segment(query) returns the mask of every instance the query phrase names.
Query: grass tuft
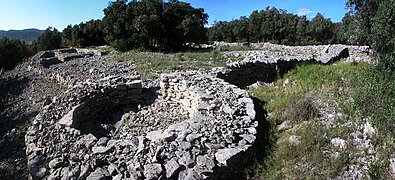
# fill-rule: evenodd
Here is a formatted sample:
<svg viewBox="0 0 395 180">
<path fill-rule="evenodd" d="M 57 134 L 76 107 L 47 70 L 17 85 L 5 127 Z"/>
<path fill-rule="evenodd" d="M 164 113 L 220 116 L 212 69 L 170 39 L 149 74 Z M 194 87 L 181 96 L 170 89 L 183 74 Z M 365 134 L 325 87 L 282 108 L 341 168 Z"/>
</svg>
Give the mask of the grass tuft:
<svg viewBox="0 0 395 180">
<path fill-rule="evenodd" d="M 134 50 L 135 51 L 131 51 L 112 56 L 112 60 L 120 62 L 123 61 L 134 61 L 137 71 L 139 72 L 143 79 L 148 79 L 157 77 L 157 72 L 160 72 L 172 70 L 177 70 L 181 71 L 203 69 L 209 69 L 215 67 L 225 66 L 226 63 L 218 51 L 213 51 L 209 53 L 190 53 L 192 52 L 170 54 L 149 52 L 142 52 Z"/>
</svg>

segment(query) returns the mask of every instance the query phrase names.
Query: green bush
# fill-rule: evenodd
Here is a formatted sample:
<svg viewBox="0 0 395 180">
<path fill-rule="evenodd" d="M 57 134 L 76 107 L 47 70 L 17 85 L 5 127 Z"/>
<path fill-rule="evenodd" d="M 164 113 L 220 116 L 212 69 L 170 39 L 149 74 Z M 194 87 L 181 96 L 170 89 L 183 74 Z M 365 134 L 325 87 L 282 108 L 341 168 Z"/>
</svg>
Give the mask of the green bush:
<svg viewBox="0 0 395 180">
<path fill-rule="evenodd" d="M 355 81 L 354 81 L 356 89 L 353 96 L 355 100 L 355 104 L 365 117 L 370 117 L 375 127 L 377 127 L 385 133 L 389 133 L 393 137 L 395 137 L 395 113 L 394 109 L 395 105 L 395 82 L 393 78 L 387 75 L 381 71 L 371 67 L 366 67 Z"/>
<path fill-rule="evenodd" d="M 318 116 L 318 111 L 314 105 L 311 99 L 307 98 L 302 99 L 296 98 L 291 98 L 289 102 L 287 112 L 287 119 L 292 119 L 299 122 L 301 121 L 305 121 L 310 120 Z"/>
<path fill-rule="evenodd" d="M 18 40 L 14 40 L 6 38 L 2 38 L 1 40 L 0 38 L 0 69 L 4 69 L 8 70 L 13 68 L 24 59 L 29 57 L 32 53 L 32 51 L 29 46 L 25 44 L 25 43 Z"/>
</svg>

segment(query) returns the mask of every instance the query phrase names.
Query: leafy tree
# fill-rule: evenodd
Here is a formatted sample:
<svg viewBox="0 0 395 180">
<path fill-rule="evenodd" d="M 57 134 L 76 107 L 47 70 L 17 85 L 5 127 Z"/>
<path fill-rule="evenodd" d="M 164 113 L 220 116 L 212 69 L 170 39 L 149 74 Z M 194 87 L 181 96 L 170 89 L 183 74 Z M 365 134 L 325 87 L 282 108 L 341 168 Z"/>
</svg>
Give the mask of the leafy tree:
<svg viewBox="0 0 395 180">
<path fill-rule="evenodd" d="M 224 24 L 224 22 L 220 21 L 218 22 L 214 22 L 214 26 L 209 28 L 208 27 L 208 31 L 207 35 L 209 40 L 209 42 L 218 41 L 224 41 L 223 31 L 221 31 L 225 28 L 222 26 L 226 26 Z"/>
<path fill-rule="evenodd" d="M 331 43 L 331 41 L 334 35 L 333 28 L 333 24 L 330 19 L 325 19 L 324 16 L 319 13 L 317 13 L 317 14 L 311 21 L 307 27 L 307 32 L 312 39 L 314 40 L 313 43 L 326 44 Z"/>
<path fill-rule="evenodd" d="M 140 32 L 143 39 L 143 44 L 144 48 L 150 48 L 155 46 L 158 44 L 160 37 L 161 39 L 161 34 L 163 29 L 162 24 L 158 15 L 141 15 L 135 19 L 134 24 L 135 29 L 136 27 L 137 32 Z"/>
<path fill-rule="evenodd" d="M 354 32 L 354 31 L 356 28 L 356 21 L 355 17 L 350 14 L 352 13 L 346 13 L 341 22 L 340 27 L 336 34 L 336 39 L 337 43 L 350 44 L 358 44 L 357 39 L 358 39 Z"/>
<path fill-rule="evenodd" d="M 395 71 L 395 33 L 394 35 L 395 29 L 394 25 L 395 23 L 395 1 L 391 0 L 384 0 L 380 2 L 377 13 L 371 22 L 372 26 L 371 32 L 372 32 L 371 38 L 372 42 L 371 42 L 377 54 L 380 59 L 380 68 L 388 75 L 395 77 L 394 73 Z"/>
<path fill-rule="evenodd" d="M 348 0 L 346 4 L 346 5 L 350 10 L 351 15 L 355 17 L 356 19 L 355 23 L 357 23 L 353 30 L 353 34 L 355 35 L 355 42 L 362 45 L 368 45 L 371 40 L 370 38 L 372 26 L 372 20 L 375 16 L 377 12 L 379 4 L 383 0 Z"/>
<path fill-rule="evenodd" d="M 306 31 L 308 23 L 306 16 L 301 16 L 303 17 L 298 18 L 298 21 L 296 27 L 296 35 L 295 33 L 296 39 L 296 45 L 302 45 L 307 44 L 309 40 L 307 39 L 308 37 L 306 33 Z"/>
<path fill-rule="evenodd" d="M 206 30 L 203 25 L 207 24 L 208 15 L 200 8 L 193 8 L 189 3 L 174 1 L 163 2 L 162 0 L 132 0 L 128 4 L 126 0 L 119 0 L 111 3 L 104 11 L 105 15 L 103 19 L 103 30 L 106 40 L 112 46 L 121 51 L 127 51 L 135 48 L 154 49 L 168 49 L 175 50 L 181 48 L 189 43 L 203 43 L 207 41 Z"/>
<path fill-rule="evenodd" d="M 234 28 L 232 28 L 232 33 L 235 37 L 233 38 L 235 38 L 237 42 L 248 42 L 250 38 L 250 30 L 248 18 L 244 16 L 243 16 L 239 18 L 241 19 L 230 21 L 234 24 L 229 25 Z"/>
<path fill-rule="evenodd" d="M 176 1 L 171 1 L 164 4 L 163 20 L 164 30 L 164 37 L 163 46 L 168 47 L 172 49 L 179 49 L 187 43 L 202 43 L 207 41 L 206 30 L 203 25 L 207 24 L 208 14 L 204 13 L 204 9 L 200 8 L 194 8 L 188 3 Z"/>
<path fill-rule="evenodd" d="M 240 19 L 233 20 L 229 22 L 223 21 L 215 22 L 213 26 L 208 29 L 208 35 L 210 42 L 216 41 L 239 42 L 245 41 L 258 42 L 262 41 L 282 44 L 293 45 L 319 44 L 330 43 L 334 36 L 334 25 L 330 19 L 325 18 L 320 14 L 316 14 L 318 15 L 309 22 L 305 16 L 300 17 L 281 9 L 267 7 L 264 10 L 252 12 L 249 18 L 245 17 L 240 17 Z"/>
<path fill-rule="evenodd" d="M 351 9 L 349 15 L 346 14 L 345 18 L 354 20 L 350 24 L 352 25 L 351 30 L 346 36 L 352 33 L 356 35 L 353 41 L 359 44 L 367 44 L 371 45 L 375 51 L 375 55 L 379 58 L 379 68 L 385 76 L 394 76 L 395 68 L 395 34 L 393 33 L 395 30 L 394 23 L 395 25 L 395 1 L 391 0 L 348 0 L 346 5 Z"/>
<path fill-rule="evenodd" d="M 251 41 L 254 42 L 258 42 L 262 41 L 262 35 L 260 29 L 261 29 L 261 25 L 263 20 L 261 14 L 257 11 L 253 11 L 250 16 L 249 18 L 250 22 L 251 32 Z"/>
<path fill-rule="evenodd" d="M 72 35 L 73 33 L 73 27 L 72 25 L 68 25 L 64 30 L 63 28 L 62 35 L 62 46 L 67 47 L 69 47 L 74 46 L 73 41 Z"/>
<path fill-rule="evenodd" d="M 129 17 L 126 11 L 127 7 L 127 0 L 118 0 L 114 2 L 111 2 L 109 6 L 103 11 L 105 15 L 103 19 L 103 31 L 105 35 L 105 40 L 113 47 L 121 51 L 126 51 L 131 49 L 131 47 L 134 47 L 136 43 L 132 40 L 133 32 L 134 31 L 130 31 L 130 27 L 133 27 L 130 21 L 131 17 Z"/>
<path fill-rule="evenodd" d="M 7 70 L 11 69 L 24 59 L 29 57 L 29 56 L 33 54 L 33 52 L 28 46 L 25 42 L 21 42 L 20 40 L 10 39 L 9 39 L 5 37 L 5 38 L 0 39 L 0 68 L 7 69 Z"/>
<path fill-rule="evenodd" d="M 56 28 L 48 27 L 44 32 L 33 44 L 34 49 L 37 51 L 51 50 L 60 48 L 62 43 L 62 34 Z"/>
</svg>

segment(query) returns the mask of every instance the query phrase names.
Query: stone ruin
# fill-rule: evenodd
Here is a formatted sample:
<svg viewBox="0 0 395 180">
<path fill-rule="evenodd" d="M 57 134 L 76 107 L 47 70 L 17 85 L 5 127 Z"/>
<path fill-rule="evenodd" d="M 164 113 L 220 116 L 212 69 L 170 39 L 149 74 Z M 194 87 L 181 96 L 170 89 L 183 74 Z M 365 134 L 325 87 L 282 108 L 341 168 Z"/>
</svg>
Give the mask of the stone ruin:
<svg viewBox="0 0 395 180">
<path fill-rule="evenodd" d="M 299 46 L 294 46 L 276 45 L 268 43 L 251 43 L 250 46 L 260 50 L 244 51 L 236 51 L 225 53 L 224 58 L 228 59 L 227 67 L 218 69 L 215 73 L 218 77 L 238 86 L 244 88 L 259 81 L 262 82 L 269 83 L 274 81 L 278 75 L 276 68 L 278 68 L 281 74 L 282 74 L 302 63 L 331 64 L 337 61 L 353 62 L 360 63 L 358 62 L 375 63 L 375 62 L 371 55 L 372 53 L 371 49 L 367 46 L 334 45 Z M 221 43 L 222 47 L 227 43 Z M 232 42 L 230 46 L 235 45 Z"/>
<path fill-rule="evenodd" d="M 35 119 L 26 136 L 26 140 L 29 172 L 34 180 L 43 178 L 54 179 L 60 178 L 95 179 L 106 177 L 117 179 L 132 178 L 161 179 L 189 179 L 220 178 L 232 174 L 231 170 L 222 167 L 236 166 L 240 161 L 232 159 L 249 149 L 254 142 L 257 124 L 255 117 L 254 105 L 247 92 L 218 78 L 196 72 L 165 74 L 160 77 L 158 96 L 152 103 L 150 91 L 142 88 L 141 81 L 136 76 L 128 77 L 110 77 L 96 81 L 90 80 L 77 84 L 45 108 Z M 112 117 L 106 119 L 107 115 L 117 113 L 112 110 L 122 109 L 116 122 Z M 164 111 L 159 108 L 165 108 L 166 116 L 159 115 L 153 110 Z"/>
<path fill-rule="evenodd" d="M 105 51 L 89 49 L 85 49 L 79 48 L 75 49 L 73 48 L 69 48 L 67 49 L 59 49 L 52 51 L 47 51 L 39 53 L 39 58 L 41 59 L 40 63 L 42 66 L 47 68 L 52 65 L 68 61 L 79 58 L 95 56 L 102 56 L 107 54 L 107 52 Z"/>
<path fill-rule="evenodd" d="M 135 71 L 132 62 L 123 62 L 111 63 L 100 53 L 93 53 L 88 50 L 59 50 L 40 53 L 33 57 L 28 70 L 33 71 L 60 84 L 70 87 L 63 95 L 54 98 L 35 118 L 28 130 L 25 139 L 29 172 L 32 179 L 154 179 L 234 179 L 238 169 L 246 160 L 257 138 L 258 124 L 253 101 L 245 90 L 239 89 L 258 81 L 273 81 L 276 75 L 276 64 L 283 71 L 294 66 L 299 62 L 312 62 L 330 63 L 341 58 L 361 58 L 368 57 L 370 51 L 363 48 L 339 45 L 311 47 L 290 47 L 275 45 L 269 49 L 263 43 L 261 51 L 230 52 L 224 55 L 231 61 L 226 68 L 215 68 L 209 72 L 196 71 L 161 74 L 159 79 L 144 83 Z M 244 57 L 241 61 L 233 62 L 233 58 Z"/>
<path fill-rule="evenodd" d="M 134 64 L 130 61 L 114 63 L 107 59 L 105 55 L 109 52 L 89 49 L 61 49 L 59 50 L 39 52 L 31 58 L 31 62 L 28 68 L 28 71 L 32 71 L 46 78 L 66 87 L 71 88 L 79 82 L 84 81 L 87 79 L 100 79 L 109 76 L 124 76 L 125 74 L 130 75 L 137 75 L 137 74 L 134 68 Z"/>
</svg>

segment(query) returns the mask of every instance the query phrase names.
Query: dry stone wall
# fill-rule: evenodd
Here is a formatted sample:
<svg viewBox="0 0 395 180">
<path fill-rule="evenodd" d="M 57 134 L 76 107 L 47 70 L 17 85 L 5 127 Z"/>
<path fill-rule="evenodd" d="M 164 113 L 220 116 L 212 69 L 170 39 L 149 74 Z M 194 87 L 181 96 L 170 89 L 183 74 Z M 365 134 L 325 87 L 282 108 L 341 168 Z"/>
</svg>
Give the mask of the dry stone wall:
<svg viewBox="0 0 395 180">
<path fill-rule="evenodd" d="M 42 76 L 66 87 L 72 88 L 77 82 L 84 81 L 87 79 L 100 79 L 109 76 L 122 76 L 137 75 L 133 63 L 129 61 L 123 62 L 113 62 L 109 56 L 104 56 L 108 52 L 90 49 L 63 49 L 59 50 L 39 52 L 31 58 L 31 62 L 27 69 L 28 71 L 32 71 Z M 66 62 L 63 58 L 66 57 Z"/>
<path fill-rule="evenodd" d="M 225 167 L 237 166 L 240 161 L 240 156 L 249 149 L 255 140 L 256 128 L 258 124 L 255 120 L 254 104 L 245 91 L 218 78 L 197 72 L 182 73 L 162 75 L 159 82 L 160 90 L 156 91 L 157 98 L 152 103 L 147 102 L 147 96 L 153 97 L 150 91 L 142 89 L 141 82 L 136 76 L 124 77 L 113 77 L 97 80 L 89 80 L 79 83 L 56 99 L 37 116 L 28 130 L 26 140 L 29 171 L 33 179 L 40 179 L 44 178 L 53 179 L 63 178 L 90 179 L 110 178 L 117 179 L 133 178 L 160 179 L 194 179 L 219 178 L 234 173 Z M 105 111 L 112 113 L 111 109 L 123 109 L 122 117 L 115 121 L 102 119 Z M 94 132 L 98 129 L 105 129 L 101 133 Z"/>
<path fill-rule="evenodd" d="M 347 47 L 348 55 L 344 54 L 339 58 L 344 58 L 346 55 L 345 61 L 354 62 L 359 62 L 376 63 L 375 59 L 371 56 L 373 53 L 372 49 L 368 46 L 364 46 L 344 45 L 340 44 L 326 45 L 296 46 L 291 46 L 274 44 L 270 43 L 250 43 L 246 42 L 242 43 L 232 43 L 220 42 L 216 41 L 218 42 L 214 42 L 214 47 L 228 46 L 232 47 L 237 46 L 242 46 L 251 47 L 258 50 L 254 51 L 242 51 L 230 52 L 224 55 L 230 59 L 258 60 L 269 62 L 275 62 L 279 59 L 287 61 L 296 59 L 300 61 L 307 60 L 313 60 L 313 59 L 322 63 L 329 63 L 335 60 L 339 59 L 335 56 L 343 49 Z"/>
<path fill-rule="evenodd" d="M 277 76 L 283 74 L 300 63 L 311 63 L 330 64 L 340 60 L 355 62 L 360 62 L 375 63 L 371 55 L 371 51 L 368 47 L 362 46 L 335 45 L 305 46 L 295 46 L 275 45 L 268 43 L 262 43 L 256 44 L 252 43 L 251 46 L 262 50 L 248 51 L 237 51 L 225 53 L 223 57 L 228 59 L 228 63 L 226 68 L 219 69 L 215 69 L 217 76 L 218 77 L 238 86 L 243 88 L 259 81 L 266 82 L 273 82 Z"/>
<path fill-rule="evenodd" d="M 305 47 L 290 47 L 275 45 L 269 50 L 265 50 L 267 44 L 263 44 L 262 51 L 231 52 L 224 55 L 231 61 L 236 58 L 244 60 L 229 63 L 227 68 L 216 68 L 211 73 L 193 72 L 162 74 L 159 80 L 143 84 L 130 62 L 111 63 L 105 56 L 85 50 L 71 49 L 44 52 L 36 55 L 28 69 L 71 88 L 61 96 L 52 98 L 52 103 L 44 107 L 43 111 L 37 115 L 28 131 L 25 138 L 29 172 L 33 179 L 145 179 L 215 179 L 234 178 L 235 170 L 244 162 L 245 154 L 249 151 L 256 140 L 258 122 L 253 102 L 246 91 L 237 87 L 244 87 L 257 81 L 273 81 L 279 71 L 283 73 L 301 61 L 310 62 L 331 63 L 341 58 L 360 57 L 361 61 L 369 50 L 363 48 L 340 45 Z"/>
</svg>

